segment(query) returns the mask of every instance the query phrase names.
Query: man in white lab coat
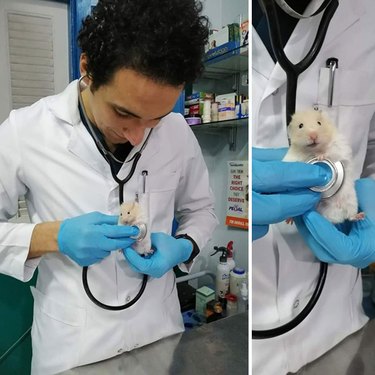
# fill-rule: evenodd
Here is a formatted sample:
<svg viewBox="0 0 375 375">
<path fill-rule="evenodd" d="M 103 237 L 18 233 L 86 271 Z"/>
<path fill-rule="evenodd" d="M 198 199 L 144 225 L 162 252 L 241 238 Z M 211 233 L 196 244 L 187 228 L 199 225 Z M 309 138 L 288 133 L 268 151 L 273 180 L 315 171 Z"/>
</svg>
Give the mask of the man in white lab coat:
<svg viewBox="0 0 375 375">
<path fill-rule="evenodd" d="M 184 330 L 172 267 L 178 265 L 186 271 L 209 239 L 217 223 L 207 171 L 198 143 L 181 115 L 170 113 L 186 82 L 192 82 L 202 70 L 202 57 L 208 36 L 207 19 L 201 16 L 201 4 L 192 0 L 102 0 L 84 22 L 78 38 L 82 52 L 80 67 L 83 80 L 73 82 L 60 94 L 42 99 L 30 107 L 12 111 L 0 129 L 0 272 L 24 281 L 30 280 L 37 266 L 39 271 L 36 288 L 32 288 L 34 300 L 34 320 L 32 330 L 33 359 L 32 374 L 55 374 L 71 368 L 111 357 Z M 142 257 L 131 247 L 139 233 L 138 228 L 117 225 L 119 212 L 119 195 L 125 201 L 132 201 L 145 190 L 149 197 L 148 227 L 154 252 L 149 257 Z M 82 283 L 82 266 L 89 266 L 88 281 L 93 296 L 106 305 L 116 306 L 131 302 L 140 290 L 143 274 L 149 277 L 143 294 L 137 302 L 125 310 L 115 311 L 106 310 L 93 303 L 85 293 Z M 25 195 L 32 224 L 14 224 L 6 221 L 17 213 L 18 198 Z M 170 235 L 174 216 L 179 224 L 175 238 Z M 129 178 L 121 192 L 112 174 L 120 181 Z"/>
<path fill-rule="evenodd" d="M 259 330 L 276 327 L 293 319 L 304 307 L 315 289 L 320 267 L 319 260 L 329 263 L 325 286 L 317 303 L 305 320 L 290 332 L 274 338 L 253 341 L 253 375 L 281 375 L 297 371 L 303 366 L 319 357 L 336 345 L 347 336 L 363 327 L 368 319 L 362 310 L 362 294 L 360 269 L 375 261 L 375 210 L 372 203 L 375 185 L 371 177 L 375 177 L 375 157 L 374 152 L 375 130 L 375 21 L 375 3 L 370 0 L 339 0 L 339 5 L 331 21 L 321 49 L 312 65 L 300 75 L 297 89 L 296 110 L 316 108 L 326 112 L 349 141 L 352 149 L 357 192 L 360 207 L 367 215 L 364 221 L 350 224 L 344 234 L 312 209 L 321 197 L 307 188 L 323 183 L 327 177 L 318 167 L 309 165 L 281 165 L 279 148 L 288 146 L 285 118 L 286 76 L 280 66 L 272 59 L 269 46 L 264 44 L 259 33 L 253 28 L 253 60 L 252 64 L 253 106 L 253 146 L 267 150 L 255 150 L 253 156 L 253 247 L 252 251 L 253 279 L 253 328 Z M 285 40 L 284 50 L 288 58 L 295 63 L 303 59 L 310 48 L 315 37 L 321 14 L 308 19 L 298 21 Z M 328 105 L 329 69 L 326 64 L 327 58 L 338 58 L 338 68 L 335 73 L 334 92 L 332 107 Z M 306 13 L 310 13 L 321 5 L 322 1 L 303 2 Z M 289 226 L 283 220 L 288 216 L 300 216 L 297 225 Z M 271 207 L 267 200 L 278 202 Z M 347 356 L 343 361 L 350 362 L 351 357 Z M 337 375 L 333 370 L 329 375 Z"/>
</svg>

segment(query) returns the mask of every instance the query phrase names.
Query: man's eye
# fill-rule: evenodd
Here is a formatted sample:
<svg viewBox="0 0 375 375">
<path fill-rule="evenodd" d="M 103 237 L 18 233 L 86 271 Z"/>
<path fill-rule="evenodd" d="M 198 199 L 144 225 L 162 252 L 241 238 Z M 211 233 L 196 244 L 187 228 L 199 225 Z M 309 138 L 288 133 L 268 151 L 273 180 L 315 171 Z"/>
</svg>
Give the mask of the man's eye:
<svg viewBox="0 0 375 375">
<path fill-rule="evenodd" d="M 121 112 L 120 112 L 116 110 L 115 111 L 115 112 L 117 116 L 123 118 L 127 118 L 131 116 L 127 113 Z"/>
</svg>

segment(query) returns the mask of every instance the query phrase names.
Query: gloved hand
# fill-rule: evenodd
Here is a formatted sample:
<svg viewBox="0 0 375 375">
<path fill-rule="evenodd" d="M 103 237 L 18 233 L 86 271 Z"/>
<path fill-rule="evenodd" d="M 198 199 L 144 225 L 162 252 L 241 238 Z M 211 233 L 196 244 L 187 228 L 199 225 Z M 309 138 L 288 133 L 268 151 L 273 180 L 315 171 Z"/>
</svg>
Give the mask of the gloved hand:
<svg viewBox="0 0 375 375">
<path fill-rule="evenodd" d="M 365 219 L 355 222 L 347 222 L 335 226 L 318 213 L 314 211 L 307 212 L 301 217 L 294 219 L 299 232 L 303 237 L 306 243 L 318 259 L 324 262 L 331 263 L 348 264 L 359 268 L 363 268 L 375 261 L 375 202 L 374 198 L 375 186 L 375 180 L 367 178 L 357 180 L 355 184 L 359 206 L 359 210 L 365 212 Z"/>
<path fill-rule="evenodd" d="M 280 222 L 290 217 L 298 216 L 311 209 L 317 204 L 322 194 L 311 191 L 309 187 L 327 184 L 332 175 L 324 168 L 317 165 L 313 165 L 301 162 L 283 162 L 279 160 L 274 160 L 271 158 L 276 158 L 280 159 L 286 154 L 287 149 L 261 149 L 253 148 L 252 177 L 252 227 L 253 241 L 263 236 L 267 233 L 269 224 Z"/>
<path fill-rule="evenodd" d="M 146 257 L 143 257 L 130 247 L 124 249 L 124 255 L 132 269 L 136 272 L 149 275 L 155 278 L 159 278 L 161 277 L 175 266 L 189 259 L 193 249 L 193 245 L 191 241 L 181 238 L 177 239 L 165 233 L 159 232 L 157 233 L 151 233 L 151 241 L 154 252 Z"/>
<path fill-rule="evenodd" d="M 110 254 L 110 251 L 126 248 L 132 245 L 136 241 L 129 236 L 136 236 L 139 232 L 138 228 L 129 226 L 117 225 L 118 221 L 118 216 L 113 216 L 107 215 L 97 212 L 93 212 L 65 220 L 61 223 L 57 239 L 60 252 L 68 256 L 80 266 L 88 266 L 98 262 Z"/>
</svg>

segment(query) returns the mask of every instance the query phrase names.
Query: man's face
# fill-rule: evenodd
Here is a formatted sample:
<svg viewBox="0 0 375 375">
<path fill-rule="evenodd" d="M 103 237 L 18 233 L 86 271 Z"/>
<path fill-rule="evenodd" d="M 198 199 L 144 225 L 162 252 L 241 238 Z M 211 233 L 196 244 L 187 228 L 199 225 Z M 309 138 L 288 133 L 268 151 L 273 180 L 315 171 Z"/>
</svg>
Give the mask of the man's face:
<svg viewBox="0 0 375 375">
<path fill-rule="evenodd" d="M 174 86 L 158 83 L 145 76 L 138 73 L 133 70 L 124 68 L 115 73 L 111 82 L 100 87 L 92 93 L 89 89 L 84 90 L 83 94 L 84 98 L 85 108 L 90 119 L 99 129 L 103 134 L 107 144 L 111 148 L 118 144 L 129 142 L 134 146 L 140 144 L 143 138 L 146 129 L 155 127 L 162 118 L 171 112 L 184 86 Z"/>
</svg>

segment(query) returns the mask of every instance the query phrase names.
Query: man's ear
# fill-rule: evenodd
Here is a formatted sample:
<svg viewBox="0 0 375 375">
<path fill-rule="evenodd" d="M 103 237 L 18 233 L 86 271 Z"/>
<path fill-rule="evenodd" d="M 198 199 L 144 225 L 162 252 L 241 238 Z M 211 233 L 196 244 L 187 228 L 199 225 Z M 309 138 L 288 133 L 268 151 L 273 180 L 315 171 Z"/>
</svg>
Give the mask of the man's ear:
<svg viewBox="0 0 375 375">
<path fill-rule="evenodd" d="M 80 56 L 80 61 L 79 65 L 80 71 L 80 76 L 86 78 L 83 78 L 82 82 L 88 86 L 90 85 L 91 81 L 87 73 L 87 69 L 88 59 L 86 54 L 84 53 L 83 52 Z"/>
<path fill-rule="evenodd" d="M 85 76 L 87 73 L 87 57 L 85 53 L 82 53 L 80 56 L 79 69 L 80 67 L 80 74 L 81 76 Z"/>
</svg>

